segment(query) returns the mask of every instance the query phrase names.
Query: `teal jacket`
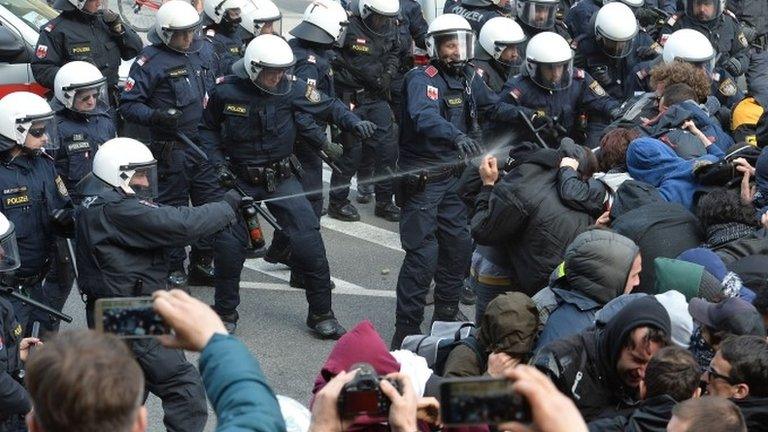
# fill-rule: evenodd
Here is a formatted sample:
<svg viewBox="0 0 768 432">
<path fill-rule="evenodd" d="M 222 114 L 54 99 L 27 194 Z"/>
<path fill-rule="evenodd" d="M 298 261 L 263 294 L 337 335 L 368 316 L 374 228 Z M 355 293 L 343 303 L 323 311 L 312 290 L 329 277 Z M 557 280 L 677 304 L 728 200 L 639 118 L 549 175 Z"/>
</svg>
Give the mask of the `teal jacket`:
<svg viewBox="0 0 768 432">
<path fill-rule="evenodd" d="M 271 432 L 286 432 L 286 427 L 275 395 L 267 383 L 258 362 L 250 353 L 244 344 L 232 336 L 215 334 L 204 348 L 199 361 L 199 368 L 208 398 L 211 402 L 218 419 L 217 432 L 248 431 Z"/>
</svg>

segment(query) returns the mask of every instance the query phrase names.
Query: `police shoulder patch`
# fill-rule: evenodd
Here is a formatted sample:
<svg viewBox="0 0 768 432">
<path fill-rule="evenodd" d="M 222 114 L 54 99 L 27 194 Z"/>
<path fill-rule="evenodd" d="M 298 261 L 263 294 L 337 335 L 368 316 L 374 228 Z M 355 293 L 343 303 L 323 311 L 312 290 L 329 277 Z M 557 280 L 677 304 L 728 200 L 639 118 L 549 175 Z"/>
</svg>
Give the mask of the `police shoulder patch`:
<svg viewBox="0 0 768 432">
<path fill-rule="evenodd" d="M 606 92 L 602 86 L 596 81 L 592 81 L 592 83 L 590 83 L 589 87 L 595 95 L 599 96 L 601 97 L 606 96 Z"/>
<path fill-rule="evenodd" d="M 439 92 L 438 88 L 430 85 L 428 85 L 426 91 L 426 95 L 429 99 L 433 100 L 437 100 L 439 97 Z"/>
<path fill-rule="evenodd" d="M 308 63 L 316 64 L 317 62 L 315 55 L 308 55 L 307 60 Z"/>
<path fill-rule="evenodd" d="M 520 98 L 522 93 L 520 89 L 516 87 L 512 89 L 509 94 L 516 100 L 520 100 L 518 99 Z"/>
<path fill-rule="evenodd" d="M 425 74 L 431 78 L 435 77 L 438 73 L 438 69 L 431 65 L 424 70 Z"/>
<path fill-rule="evenodd" d="M 216 35 L 215 29 L 211 28 L 208 28 L 206 31 L 206 36 L 212 37 Z"/>
<path fill-rule="evenodd" d="M 749 45 L 746 37 L 743 32 L 740 31 L 738 35 L 738 39 L 740 43 L 743 47 L 747 47 Z"/>
<path fill-rule="evenodd" d="M 317 81 L 314 79 L 308 78 L 307 80 L 307 84 L 308 86 L 317 87 Z"/>
<path fill-rule="evenodd" d="M 21 325 L 17 323 L 17 324 L 13 330 L 13 333 L 15 337 L 20 337 L 22 334 L 23 330 Z"/>
<path fill-rule="evenodd" d="M 44 27 L 44 31 L 49 32 L 51 32 L 55 27 L 55 23 L 51 22 Z"/>
<path fill-rule="evenodd" d="M 720 83 L 719 88 L 720 93 L 727 97 L 731 97 L 737 93 L 737 87 L 734 81 L 730 78 L 726 78 Z"/>
<path fill-rule="evenodd" d="M 730 10 L 726 8 L 723 10 L 723 14 L 727 15 L 736 20 L 738 20 L 737 16 Z"/>
<path fill-rule="evenodd" d="M 43 59 L 47 57 L 48 46 L 44 45 L 43 46 L 42 44 L 37 46 L 35 53 L 36 57 L 40 58 L 38 59 Z"/>
<path fill-rule="evenodd" d="M 671 15 L 667 21 L 667 24 L 670 26 L 674 26 L 677 22 L 681 16 L 680 12 L 675 14 Z"/>
<path fill-rule="evenodd" d="M 584 79 L 585 77 L 585 71 L 582 69 L 578 68 L 574 68 L 573 77 L 577 79 Z"/>
<path fill-rule="evenodd" d="M 476 68 L 477 74 L 481 77 L 483 77 L 485 75 L 485 71 L 481 68 L 477 67 L 479 68 Z"/>
<path fill-rule="evenodd" d="M 641 80 L 645 79 L 649 74 L 648 69 L 645 69 L 645 68 L 636 72 L 636 76 Z"/>
<path fill-rule="evenodd" d="M 307 85 L 306 89 L 305 94 L 306 99 L 313 103 L 317 103 L 320 102 L 321 98 L 320 94 L 313 86 Z"/>
<path fill-rule="evenodd" d="M 124 86 L 124 91 L 129 92 L 133 89 L 135 85 L 135 81 L 132 77 L 128 77 Z"/>
<path fill-rule="evenodd" d="M 57 187 L 57 190 L 62 197 L 68 197 L 69 195 L 67 188 L 60 176 L 57 175 L 55 179 L 55 183 Z"/>
<path fill-rule="evenodd" d="M 711 75 L 712 80 L 716 82 L 719 82 L 721 77 L 721 74 L 718 72 L 712 72 Z"/>
<path fill-rule="evenodd" d="M 147 63 L 149 59 L 147 56 L 141 55 L 136 59 L 136 63 L 140 66 L 144 66 Z"/>
</svg>

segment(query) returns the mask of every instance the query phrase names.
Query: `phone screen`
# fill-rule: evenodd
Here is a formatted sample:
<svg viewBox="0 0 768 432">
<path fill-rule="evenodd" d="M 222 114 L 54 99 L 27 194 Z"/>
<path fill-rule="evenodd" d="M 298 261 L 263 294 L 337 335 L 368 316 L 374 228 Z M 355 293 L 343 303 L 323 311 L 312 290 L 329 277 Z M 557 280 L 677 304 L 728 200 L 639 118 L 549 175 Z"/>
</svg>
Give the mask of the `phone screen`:
<svg viewBox="0 0 768 432">
<path fill-rule="evenodd" d="M 98 331 L 109 333 L 125 338 L 147 338 L 170 333 L 170 329 L 163 321 L 161 317 L 154 312 L 151 297 L 138 297 L 136 298 L 105 298 L 97 300 L 95 306 L 95 324 Z"/>
<path fill-rule="evenodd" d="M 515 393 L 512 388 L 512 383 L 505 379 L 483 378 L 470 378 L 448 379 L 441 383 L 440 391 L 441 395 L 441 416 L 445 424 L 449 426 L 496 424 L 514 421 L 526 423 L 531 419 L 529 406 L 522 396 Z"/>
</svg>

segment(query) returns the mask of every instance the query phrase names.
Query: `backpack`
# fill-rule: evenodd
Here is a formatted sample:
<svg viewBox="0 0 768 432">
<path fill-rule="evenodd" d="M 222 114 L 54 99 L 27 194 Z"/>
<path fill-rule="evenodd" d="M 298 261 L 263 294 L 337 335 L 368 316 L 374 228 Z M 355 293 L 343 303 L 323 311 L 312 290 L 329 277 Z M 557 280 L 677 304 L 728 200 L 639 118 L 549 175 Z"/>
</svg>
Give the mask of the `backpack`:
<svg viewBox="0 0 768 432">
<path fill-rule="evenodd" d="M 486 369 L 487 358 L 476 336 L 476 325 L 472 322 L 451 322 L 435 321 L 429 335 L 411 335 L 406 337 L 401 345 L 401 349 L 409 350 L 426 359 L 428 365 L 436 375 L 443 376 L 446 362 L 451 351 L 460 345 L 470 347 L 477 357 L 478 363 L 482 371 Z"/>
</svg>

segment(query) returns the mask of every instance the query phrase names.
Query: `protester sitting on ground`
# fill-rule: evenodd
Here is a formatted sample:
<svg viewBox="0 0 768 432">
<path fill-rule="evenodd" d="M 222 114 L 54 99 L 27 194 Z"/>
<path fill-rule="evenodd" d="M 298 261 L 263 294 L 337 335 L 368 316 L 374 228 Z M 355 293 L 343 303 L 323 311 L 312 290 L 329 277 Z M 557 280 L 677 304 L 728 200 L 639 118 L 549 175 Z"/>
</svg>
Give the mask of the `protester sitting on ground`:
<svg viewBox="0 0 768 432">
<path fill-rule="evenodd" d="M 606 183 L 593 177 L 584 178 L 579 171 L 580 161 L 569 157 L 562 157 L 560 164 L 560 169 L 558 173 L 558 192 L 563 203 L 575 210 L 587 212 L 591 216 L 596 219 L 606 210 L 610 195 L 610 188 Z M 590 150 L 587 161 L 590 165 L 589 172 L 596 172 L 598 168 L 598 161 Z"/>
<path fill-rule="evenodd" d="M 485 374 L 496 377 L 502 376 L 505 369 L 527 362 L 539 328 L 538 313 L 532 300 L 523 293 L 512 292 L 496 297 L 489 305 L 480 321 L 476 336 L 478 352 L 467 344 L 458 345 L 449 353 L 443 372 L 443 377 L 455 377 L 478 376 Z"/>
<path fill-rule="evenodd" d="M 721 343 L 718 351 L 704 376 L 707 386 L 708 394 L 724 398 L 728 398 L 736 404 L 743 415 L 749 432 L 764 431 L 768 423 L 768 342 L 764 336 L 740 336 L 730 338 Z M 707 428 L 700 430 L 711 430 Z"/>
<path fill-rule="evenodd" d="M 717 188 L 699 198 L 696 207 L 696 213 L 707 236 L 703 245 L 718 254 L 727 266 L 738 259 L 753 255 L 763 255 L 768 254 L 768 234 L 764 231 L 758 232 L 759 225 L 755 218 L 754 206 L 742 202 L 738 191 L 722 188 Z"/>
<path fill-rule="evenodd" d="M 627 180 L 631 180 L 631 176 L 627 173 L 626 160 L 626 153 L 630 142 L 639 137 L 640 135 L 638 131 L 634 129 L 624 128 L 616 128 L 607 131 L 603 136 L 600 142 L 600 146 L 596 153 L 600 173 L 595 173 L 595 178 L 608 185 L 611 193 L 611 201 L 622 183 Z"/>
<path fill-rule="evenodd" d="M 654 354 L 647 367 L 641 392 L 642 401 L 630 414 L 609 418 L 600 419 L 593 421 L 588 424 L 590 431 L 599 432 L 627 431 L 638 432 L 649 432 L 664 431 L 672 415 L 673 408 L 677 403 L 700 395 L 701 390 L 699 386 L 701 371 L 691 354 L 687 350 L 677 347 L 665 347 Z"/>
<path fill-rule="evenodd" d="M 681 205 L 665 201 L 653 186 L 630 179 L 620 186 L 614 199 L 610 212 L 610 228 L 634 241 L 640 248 L 643 266 L 640 276 L 640 284 L 633 292 L 657 293 L 654 288 L 655 278 L 654 260 L 658 257 L 673 258 L 685 250 L 699 246 L 703 239 L 703 234 L 699 223 L 695 216 Z"/>
<path fill-rule="evenodd" d="M 123 341 L 113 336 L 88 330 L 64 331 L 31 355 L 26 370 L 26 382 L 32 401 L 33 411 L 28 417 L 27 424 L 30 432 L 61 431 L 107 431 L 114 432 L 143 431 L 147 429 L 147 413 L 143 403 L 145 398 L 143 373 Z M 242 342 L 229 335 L 217 314 L 207 305 L 180 290 L 154 292 L 154 309 L 174 331 L 174 335 L 162 336 L 160 340 L 164 346 L 201 352 L 199 368 L 208 397 L 218 418 L 217 431 L 285 431 L 285 425 L 275 396 L 266 381 L 258 363 Z"/>
<path fill-rule="evenodd" d="M 744 418 L 737 406 L 728 400 L 711 396 L 690 399 L 675 406 L 672 411 L 673 415 L 667 427 L 666 432 L 697 432 L 701 431 L 714 432 L 748 432 Z"/>
<path fill-rule="evenodd" d="M 536 353 L 531 363 L 549 376 L 560 390 L 574 401 L 587 422 L 600 417 L 617 415 L 617 411 L 628 408 L 639 400 L 639 388 L 652 355 L 663 347 L 669 344 L 670 324 L 669 316 L 661 304 L 652 296 L 645 296 L 631 302 L 623 308 L 603 327 L 589 329 L 568 338 L 551 342 Z"/>
<path fill-rule="evenodd" d="M 608 230 L 594 229 L 578 235 L 566 250 L 564 261 L 558 268 L 558 278 L 545 289 L 552 290 L 554 305 L 548 308 L 550 312 L 536 343 L 536 350 L 552 341 L 564 338 L 580 332 L 594 323 L 595 313 L 607 303 L 619 295 L 629 293 L 639 284 L 642 265 L 640 251 L 636 244 L 628 238 Z"/>
</svg>

